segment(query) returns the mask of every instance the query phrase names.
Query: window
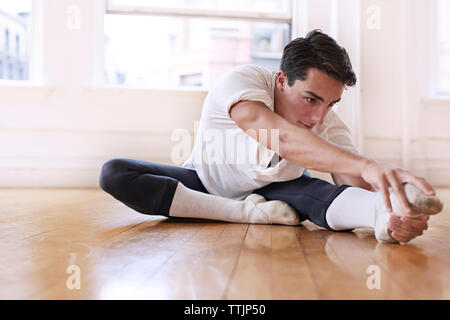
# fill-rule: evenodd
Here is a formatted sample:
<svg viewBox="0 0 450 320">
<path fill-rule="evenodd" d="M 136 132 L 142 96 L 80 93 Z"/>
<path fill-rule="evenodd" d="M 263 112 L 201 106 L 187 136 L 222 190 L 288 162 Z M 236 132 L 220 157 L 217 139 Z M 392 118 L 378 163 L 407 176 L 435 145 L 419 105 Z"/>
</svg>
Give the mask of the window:
<svg viewBox="0 0 450 320">
<path fill-rule="evenodd" d="M 8 53 L 9 53 L 9 41 L 10 43 L 9 34 L 9 30 L 7 27 L 5 30 L 5 35 L 4 42 L 5 52 Z"/>
<path fill-rule="evenodd" d="M 14 69 L 12 64 L 9 64 L 8 67 L 8 79 L 12 80 L 13 78 L 14 80 Z"/>
<path fill-rule="evenodd" d="M 16 42 L 15 46 L 16 52 L 16 56 L 20 57 L 20 39 L 19 35 L 16 35 Z"/>
<path fill-rule="evenodd" d="M 437 70 L 437 95 L 450 95 L 450 0 L 437 0 L 437 21 L 438 25 L 437 32 L 438 37 L 437 50 L 437 59 L 438 63 Z"/>
<path fill-rule="evenodd" d="M 222 74 L 242 64 L 254 63 L 272 70 L 278 70 L 283 48 L 290 41 L 291 27 L 290 0 L 244 0 L 234 1 L 204 0 L 176 0 L 172 1 L 142 0 L 108 0 L 105 21 L 105 83 L 132 86 L 168 87 L 185 86 L 194 86 L 207 88 Z"/>
<path fill-rule="evenodd" d="M 29 65 L 27 47 L 28 27 L 30 23 L 30 16 L 32 0 L 17 0 L 13 1 L 4 1 L 0 2 L 0 35 L 3 39 L 3 44 L 0 48 L 0 65 L 2 70 L 0 70 L 0 79 L 17 80 L 28 80 L 28 73 Z M 3 66 L 7 66 L 7 72 L 3 72 Z"/>
</svg>

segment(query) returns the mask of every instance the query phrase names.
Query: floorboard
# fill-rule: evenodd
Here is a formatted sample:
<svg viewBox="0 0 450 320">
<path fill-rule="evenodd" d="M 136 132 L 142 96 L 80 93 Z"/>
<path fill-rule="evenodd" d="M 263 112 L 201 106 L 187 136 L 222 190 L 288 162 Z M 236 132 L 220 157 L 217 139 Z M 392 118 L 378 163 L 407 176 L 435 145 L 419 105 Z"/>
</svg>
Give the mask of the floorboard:
<svg viewBox="0 0 450 320">
<path fill-rule="evenodd" d="M 2 212 L 0 216 L 0 299 L 250 299 L 272 300 L 283 299 L 450 299 L 450 189 L 438 189 L 438 194 L 444 201 L 444 212 L 430 219 L 430 228 L 421 236 L 404 245 L 378 244 L 371 229 L 359 229 L 352 232 L 331 232 L 307 222 L 302 226 L 257 225 L 235 224 L 193 219 L 168 219 L 164 217 L 139 214 L 98 189 L 0 189 Z M 79 268 L 81 287 L 72 289 L 74 274 L 72 268 Z M 375 273 L 379 275 L 379 282 L 374 281 Z"/>
</svg>

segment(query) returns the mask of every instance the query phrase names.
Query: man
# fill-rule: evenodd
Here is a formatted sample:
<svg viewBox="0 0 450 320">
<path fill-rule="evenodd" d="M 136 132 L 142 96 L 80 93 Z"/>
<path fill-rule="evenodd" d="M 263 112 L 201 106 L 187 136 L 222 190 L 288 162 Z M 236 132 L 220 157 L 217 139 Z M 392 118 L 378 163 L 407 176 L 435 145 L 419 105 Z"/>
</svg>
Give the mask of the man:
<svg viewBox="0 0 450 320">
<path fill-rule="evenodd" d="M 272 223 L 292 225 L 308 220 L 331 231 L 351 230 L 360 227 L 371 227 L 375 229 L 375 236 L 381 242 L 407 242 L 423 233 L 427 228 L 428 215 L 440 212 L 443 206 L 433 189 L 426 181 L 405 170 L 387 165 L 359 155 L 353 143 L 349 130 L 332 109 L 340 99 L 345 86 L 354 86 L 356 80 L 348 55 L 333 39 L 315 29 L 305 37 L 293 40 L 285 47 L 279 72 L 273 72 L 254 65 L 242 66 L 223 76 L 210 91 L 204 102 L 199 129 L 193 151 L 182 168 L 129 159 L 112 159 L 103 166 L 99 182 L 102 189 L 138 212 L 176 217 L 202 218 L 245 223 Z M 311 177 L 305 172 L 305 168 L 331 173 L 336 185 Z"/>
</svg>

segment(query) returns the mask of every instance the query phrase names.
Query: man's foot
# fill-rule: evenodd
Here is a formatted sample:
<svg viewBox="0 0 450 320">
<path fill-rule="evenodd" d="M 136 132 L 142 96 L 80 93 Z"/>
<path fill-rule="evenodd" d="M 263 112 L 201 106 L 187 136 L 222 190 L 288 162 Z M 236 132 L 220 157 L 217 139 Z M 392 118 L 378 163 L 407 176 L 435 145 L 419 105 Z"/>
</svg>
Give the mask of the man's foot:
<svg viewBox="0 0 450 320">
<path fill-rule="evenodd" d="M 436 196 L 427 196 L 414 185 L 407 183 L 404 187 L 406 196 L 411 208 L 416 214 L 414 215 L 409 215 L 409 217 L 420 217 L 424 215 L 433 215 L 442 211 L 443 205 L 442 201 Z M 384 207 L 384 203 L 380 203 L 380 213 L 377 216 L 375 227 L 375 235 L 378 241 L 382 243 L 398 243 L 398 241 L 391 236 L 391 231 L 388 227 L 391 215 Z M 401 216 L 407 216 L 402 211 L 398 201 L 391 193 L 391 202 L 393 210 L 392 215 Z"/>
<path fill-rule="evenodd" d="M 386 211 L 378 214 L 374 230 L 376 239 L 381 243 L 399 243 L 399 241 L 398 241 L 391 236 L 391 231 L 392 230 L 388 229 L 389 221 L 391 216 L 387 210 Z"/>
<path fill-rule="evenodd" d="M 300 225 L 300 220 L 297 213 L 295 209 L 294 209 L 286 203 L 282 201 L 276 200 L 268 201 L 260 195 L 256 194 L 251 194 L 245 198 L 244 201 L 251 201 L 263 216 L 267 224 L 295 225 Z M 249 223 L 255 223 L 256 220 L 252 218 L 252 214 L 250 214 L 249 219 Z"/>
</svg>

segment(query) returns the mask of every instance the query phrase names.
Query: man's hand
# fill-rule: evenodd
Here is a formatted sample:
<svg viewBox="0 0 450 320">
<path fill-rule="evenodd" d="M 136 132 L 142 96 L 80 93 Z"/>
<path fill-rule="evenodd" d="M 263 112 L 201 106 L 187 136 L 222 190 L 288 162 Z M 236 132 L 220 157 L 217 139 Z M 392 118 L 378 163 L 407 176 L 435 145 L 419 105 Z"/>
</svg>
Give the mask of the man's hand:
<svg viewBox="0 0 450 320">
<path fill-rule="evenodd" d="M 423 178 L 414 175 L 408 171 L 400 168 L 396 168 L 373 160 L 369 160 L 363 170 L 361 176 L 365 181 L 374 186 L 374 188 L 382 194 L 385 205 L 389 212 L 392 213 L 392 207 L 389 196 L 389 188 L 392 188 L 393 192 L 400 203 L 405 214 L 410 215 L 416 214 L 411 209 L 404 191 L 403 184 L 410 183 L 416 186 L 416 187 L 427 195 L 431 196 L 435 195 L 435 192 L 431 185 Z"/>
<path fill-rule="evenodd" d="M 400 242 L 407 242 L 418 236 L 422 235 L 424 230 L 428 230 L 428 224 L 429 216 L 423 215 L 424 216 L 412 218 L 406 217 L 391 216 L 389 220 L 388 228 L 391 232 L 391 237 Z"/>
</svg>

